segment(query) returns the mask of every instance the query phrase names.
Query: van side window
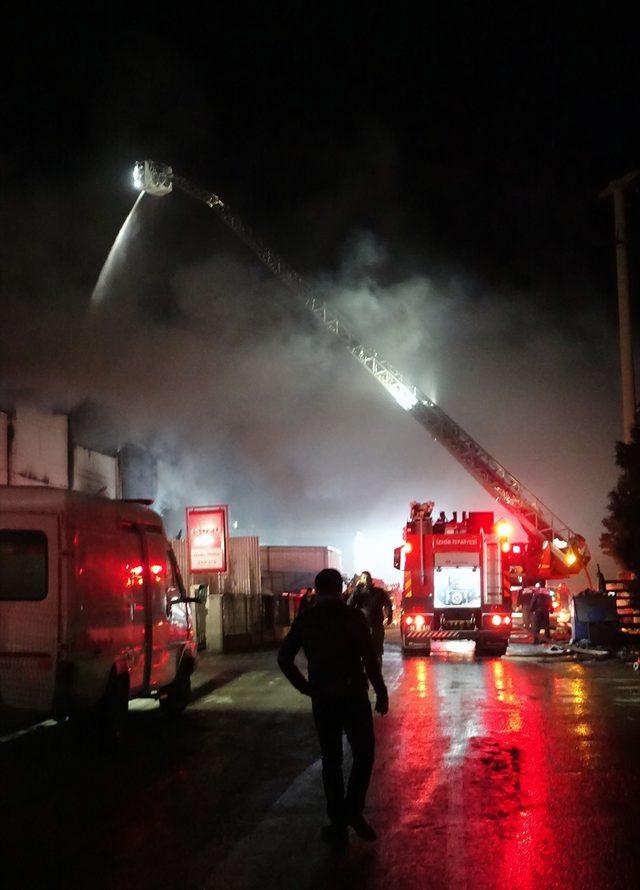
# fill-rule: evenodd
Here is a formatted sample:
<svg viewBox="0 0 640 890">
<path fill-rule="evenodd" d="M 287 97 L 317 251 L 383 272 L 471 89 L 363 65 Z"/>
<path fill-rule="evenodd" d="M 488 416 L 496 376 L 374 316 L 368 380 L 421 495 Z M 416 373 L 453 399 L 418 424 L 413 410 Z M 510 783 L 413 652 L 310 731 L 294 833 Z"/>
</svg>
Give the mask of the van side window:
<svg viewBox="0 0 640 890">
<path fill-rule="evenodd" d="M 34 530 L 0 529 L 0 601 L 38 601 L 46 598 L 48 590 L 48 567 L 47 538 L 45 532 Z"/>
</svg>

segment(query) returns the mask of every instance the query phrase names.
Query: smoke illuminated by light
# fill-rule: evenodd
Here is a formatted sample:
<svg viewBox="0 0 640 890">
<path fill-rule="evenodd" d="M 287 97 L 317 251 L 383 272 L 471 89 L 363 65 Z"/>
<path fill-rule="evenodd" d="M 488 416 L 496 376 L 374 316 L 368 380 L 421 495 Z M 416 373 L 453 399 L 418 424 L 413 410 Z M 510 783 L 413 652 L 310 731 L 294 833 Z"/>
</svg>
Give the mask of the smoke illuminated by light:
<svg viewBox="0 0 640 890">
<path fill-rule="evenodd" d="M 398 543 L 398 539 L 401 529 L 390 524 L 379 529 L 358 530 L 355 535 L 353 543 L 353 566 L 356 573 L 367 570 L 376 578 L 389 582 L 397 582 L 400 578 L 399 572 L 393 569 L 393 549 Z M 347 557 L 344 561 L 346 569 L 350 561 Z M 348 557 L 348 553 L 343 555 Z"/>
</svg>

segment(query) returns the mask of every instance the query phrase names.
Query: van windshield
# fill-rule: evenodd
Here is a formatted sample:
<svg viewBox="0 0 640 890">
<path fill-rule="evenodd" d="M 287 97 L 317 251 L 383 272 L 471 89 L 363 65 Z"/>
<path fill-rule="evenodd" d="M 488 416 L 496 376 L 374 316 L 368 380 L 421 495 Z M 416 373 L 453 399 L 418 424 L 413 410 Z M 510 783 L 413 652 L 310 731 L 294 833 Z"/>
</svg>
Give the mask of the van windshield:
<svg viewBox="0 0 640 890">
<path fill-rule="evenodd" d="M 44 599 L 47 595 L 48 582 L 47 557 L 47 538 L 45 532 L 34 530 L 0 529 L 0 601 L 35 601 Z"/>
</svg>

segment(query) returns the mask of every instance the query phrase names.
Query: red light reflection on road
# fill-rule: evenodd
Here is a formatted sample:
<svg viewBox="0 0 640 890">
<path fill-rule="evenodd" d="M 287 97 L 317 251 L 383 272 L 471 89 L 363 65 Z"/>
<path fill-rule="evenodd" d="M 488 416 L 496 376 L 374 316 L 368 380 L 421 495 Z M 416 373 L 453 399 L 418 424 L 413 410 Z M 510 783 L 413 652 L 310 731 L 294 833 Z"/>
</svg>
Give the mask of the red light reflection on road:
<svg viewBox="0 0 640 890">
<path fill-rule="evenodd" d="M 525 890 L 546 886 L 555 863 L 560 861 L 559 841 L 553 828 L 550 810 L 550 798 L 554 784 L 554 762 L 545 723 L 549 716 L 549 705 L 544 700 L 540 686 L 533 682 L 534 675 L 506 660 L 492 662 L 488 676 L 491 681 L 490 695 L 493 701 L 486 714 L 486 723 L 489 736 L 499 744 L 506 770 L 513 769 L 513 778 L 502 777 L 500 783 L 503 787 L 501 839 L 501 850 L 495 849 L 496 859 L 500 864 L 496 878 L 496 886 L 514 887 Z M 495 806 L 501 806 L 498 798 Z"/>
<path fill-rule="evenodd" d="M 432 796 L 440 781 L 440 772 L 438 766 L 442 759 L 442 749 L 438 742 L 441 731 L 439 700 L 432 670 L 425 658 L 413 658 L 405 662 L 403 687 L 412 701 L 398 729 L 398 756 L 393 767 L 400 771 L 400 780 L 405 788 L 412 787 L 410 807 L 403 799 L 400 817 L 403 823 L 409 826 L 421 818 L 424 811 L 430 804 Z"/>
<path fill-rule="evenodd" d="M 578 672 L 560 680 L 545 666 L 502 659 L 475 660 L 470 651 L 442 650 L 427 658 L 407 658 L 403 663 L 403 674 L 394 694 L 390 714 L 377 728 L 384 760 L 378 767 L 372 791 L 379 812 L 371 814 L 386 828 L 389 845 L 381 853 L 385 869 L 396 876 L 398 886 L 503 888 L 525 890 L 559 886 L 559 876 L 566 876 L 573 850 L 585 857 L 584 840 L 579 837 L 580 820 L 567 818 L 567 803 L 560 803 L 558 796 L 576 791 L 576 768 L 589 767 L 589 757 L 594 758 L 588 681 Z M 589 864 L 589 875 L 598 871 Z"/>
</svg>

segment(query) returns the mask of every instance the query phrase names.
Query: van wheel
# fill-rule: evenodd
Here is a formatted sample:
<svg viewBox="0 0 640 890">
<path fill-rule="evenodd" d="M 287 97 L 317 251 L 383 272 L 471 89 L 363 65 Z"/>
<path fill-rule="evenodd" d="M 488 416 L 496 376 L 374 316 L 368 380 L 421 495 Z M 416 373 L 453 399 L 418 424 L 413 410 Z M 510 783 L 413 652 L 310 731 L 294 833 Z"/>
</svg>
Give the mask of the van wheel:
<svg viewBox="0 0 640 890">
<path fill-rule="evenodd" d="M 183 713 L 190 701 L 191 695 L 191 674 L 194 666 L 187 660 L 182 660 L 176 676 L 172 684 L 165 689 L 160 699 L 160 707 L 162 712 L 169 717 L 176 717 Z"/>
<path fill-rule="evenodd" d="M 112 742 L 117 744 L 123 740 L 126 734 L 129 696 L 129 685 L 128 676 L 116 673 L 112 671 L 104 694 L 99 706 L 99 724 L 105 741 Z"/>
</svg>

